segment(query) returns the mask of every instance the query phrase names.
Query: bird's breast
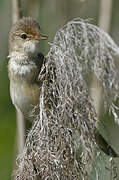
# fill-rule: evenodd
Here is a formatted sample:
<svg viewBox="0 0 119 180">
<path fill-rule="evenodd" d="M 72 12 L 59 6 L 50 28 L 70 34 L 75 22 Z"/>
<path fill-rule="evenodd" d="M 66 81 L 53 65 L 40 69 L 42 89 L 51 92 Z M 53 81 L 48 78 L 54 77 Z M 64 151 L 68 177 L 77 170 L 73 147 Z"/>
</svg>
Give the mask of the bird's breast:
<svg viewBox="0 0 119 180">
<path fill-rule="evenodd" d="M 21 82 L 26 81 L 27 83 L 31 83 L 35 81 L 37 81 L 38 76 L 40 71 L 40 68 L 33 62 L 32 61 L 25 64 L 23 64 L 19 62 L 17 62 L 17 60 L 12 59 L 10 60 L 9 61 L 8 67 L 9 73 L 9 75 L 10 79 L 14 79 L 14 81 L 19 81 L 19 83 L 23 83 Z"/>
<path fill-rule="evenodd" d="M 23 84 L 16 82 L 11 81 L 10 84 L 10 92 L 12 101 L 16 108 L 17 109 L 18 109 L 22 112 L 24 116 L 29 117 L 30 113 L 31 114 L 34 107 L 39 104 L 40 89 L 38 85 L 36 84 L 31 84 L 23 83 Z"/>
<path fill-rule="evenodd" d="M 39 104 L 40 89 L 40 86 L 38 81 L 38 77 L 40 70 L 39 66 L 38 66 L 32 61 L 30 61 L 27 57 L 27 60 L 18 54 L 17 53 L 16 59 L 14 55 L 9 61 L 8 67 L 10 80 L 10 93 L 12 101 L 16 108 L 17 109 L 18 109 L 22 112 L 24 116 L 28 117 L 35 105 Z"/>
</svg>

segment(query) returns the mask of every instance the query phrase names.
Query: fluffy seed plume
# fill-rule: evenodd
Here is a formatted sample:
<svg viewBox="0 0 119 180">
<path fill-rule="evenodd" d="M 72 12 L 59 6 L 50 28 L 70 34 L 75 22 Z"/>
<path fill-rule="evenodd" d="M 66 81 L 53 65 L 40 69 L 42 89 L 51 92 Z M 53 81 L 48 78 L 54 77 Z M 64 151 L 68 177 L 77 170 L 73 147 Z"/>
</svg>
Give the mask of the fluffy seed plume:
<svg viewBox="0 0 119 180">
<path fill-rule="evenodd" d="M 19 155 L 17 162 L 18 164 L 18 168 L 16 173 L 15 180 L 30 180 L 34 179 L 41 180 L 74 180 L 83 179 L 88 180 L 91 169 L 91 165 L 93 154 L 93 150 L 95 146 L 94 133 L 96 125 L 97 119 L 93 103 L 89 95 L 87 84 L 85 80 L 86 74 L 90 72 L 94 73 L 101 83 L 104 91 L 104 102 L 109 111 L 113 114 L 115 121 L 119 123 L 117 100 L 119 95 L 119 72 L 117 66 L 117 57 L 119 57 L 119 48 L 110 37 L 109 35 L 97 27 L 84 20 L 77 18 L 68 23 L 57 32 L 50 50 L 47 56 L 39 76 L 39 81 L 42 81 L 41 92 L 39 102 L 39 115 L 37 116 L 32 128 L 29 133 L 26 141 L 23 153 Z M 98 174 L 97 179 L 101 179 Z"/>
</svg>

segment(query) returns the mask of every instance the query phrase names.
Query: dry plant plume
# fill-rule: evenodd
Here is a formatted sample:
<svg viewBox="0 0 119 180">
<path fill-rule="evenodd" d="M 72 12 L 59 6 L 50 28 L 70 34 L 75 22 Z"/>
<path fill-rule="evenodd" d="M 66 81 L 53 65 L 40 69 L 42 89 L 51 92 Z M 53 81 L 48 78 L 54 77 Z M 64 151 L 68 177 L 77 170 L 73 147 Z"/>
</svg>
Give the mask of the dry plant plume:
<svg viewBox="0 0 119 180">
<path fill-rule="evenodd" d="M 50 50 L 44 62 L 39 78 L 41 82 L 39 105 L 39 115 L 37 116 L 32 128 L 28 134 L 23 152 L 23 153 L 19 155 L 17 160 L 18 166 L 16 173 L 15 180 L 30 180 L 34 179 L 41 180 L 75 180 L 82 179 L 89 180 L 93 151 L 96 145 L 94 135 L 97 119 L 93 103 L 89 95 L 87 84 L 85 80 L 85 75 L 90 72 L 94 72 L 97 77 L 100 81 L 104 90 L 104 102 L 110 113 L 112 113 L 116 122 L 119 123 L 118 111 L 118 107 L 117 103 L 119 94 L 119 73 L 117 67 L 115 58 L 119 56 L 119 48 L 110 37 L 110 36 L 97 27 L 89 23 L 88 21 L 77 18 L 68 23 L 57 32 Z"/>
</svg>

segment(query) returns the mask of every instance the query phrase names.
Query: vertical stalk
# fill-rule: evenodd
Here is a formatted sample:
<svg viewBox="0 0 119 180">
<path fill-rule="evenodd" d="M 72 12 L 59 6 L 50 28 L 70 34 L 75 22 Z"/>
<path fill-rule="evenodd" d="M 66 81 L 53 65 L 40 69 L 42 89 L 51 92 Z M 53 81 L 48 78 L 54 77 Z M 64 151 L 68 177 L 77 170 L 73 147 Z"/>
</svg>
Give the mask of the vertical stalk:
<svg viewBox="0 0 119 180">
<path fill-rule="evenodd" d="M 25 138 L 24 133 L 25 135 L 24 131 L 25 133 L 25 121 L 23 116 L 21 112 L 17 110 L 16 114 L 17 124 L 17 139 L 18 149 L 19 153 L 23 150 Z M 12 0 L 12 23 L 14 23 L 19 20 L 22 16 L 22 13 L 21 0 Z"/>
<path fill-rule="evenodd" d="M 112 10 L 112 0 L 101 0 L 100 7 L 99 22 L 99 27 L 108 33 L 109 33 L 110 27 L 111 18 Z"/>
<path fill-rule="evenodd" d="M 17 126 L 17 140 L 18 152 L 21 153 L 23 149 L 25 141 L 25 120 L 21 112 L 17 110 L 16 112 Z"/>
<path fill-rule="evenodd" d="M 99 23 L 98 23 L 100 28 L 104 30 L 105 32 L 109 33 L 110 27 L 111 18 L 112 8 L 112 0 L 100 0 L 100 4 L 99 17 Z M 91 94 L 93 101 L 94 99 L 94 104 L 98 117 L 99 117 L 101 107 L 102 99 L 101 100 L 102 93 L 102 89 L 99 82 L 96 78 L 97 77 L 93 76 L 91 87 Z M 96 158 L 95 155 L 93 161 L 97 161 L 96 162 L 97 165 L 99 162 L 98 163 L 98 158 Z M 102 172 L 101 176 L 100 176 L 101 178 L 105 177 L 105 172 Z M 104 166 L 105 166 L 102 161 L 101 163 L 100 161 L 100 168 Z M 107 178 L 109 175 L 111 179 L 112 177 L 111 175 L 107 173 Z M 97 167 L 98 169 L 98 166 Z"/>
<path fill-rule="evenodd" d="M 111 14 L 112 10 L 112 0 L 101 0 L 100 3 L 99 21 L 99 27 L 105 31 L 105 32 L 109 33 L 110 27 Z M 100 85 L 96 78 L 93 75 L 92 86 L 91 84 L 91 89 L 93 89 L 95 90 L 91 92 L 91 95 L 94 101 L 94 104 L 98 115 L 99 115 L 101 103 L 101 96 L 102 90 Z"/>
<path fill-rule="evenodd" d="M 14 23 L 22 17 L 22 11 L 21 4 L 21 0 L 12 0 L 12 19 L 13 23 Z"/>
</svg>

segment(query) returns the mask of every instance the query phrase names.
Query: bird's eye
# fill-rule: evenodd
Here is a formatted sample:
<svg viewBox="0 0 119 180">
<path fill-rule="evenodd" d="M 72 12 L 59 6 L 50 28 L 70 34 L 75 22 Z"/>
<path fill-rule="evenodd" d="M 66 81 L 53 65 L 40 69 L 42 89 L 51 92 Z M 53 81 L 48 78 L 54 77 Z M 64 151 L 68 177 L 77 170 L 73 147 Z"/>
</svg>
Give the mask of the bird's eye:
<svg viewBox="0 0 119 180">
<path fill-rule="evenodd" d="M 21 35 L 22 40 L 23 39 L 27 39 L 27 34 L 23 33 Z"/>
</svg>

